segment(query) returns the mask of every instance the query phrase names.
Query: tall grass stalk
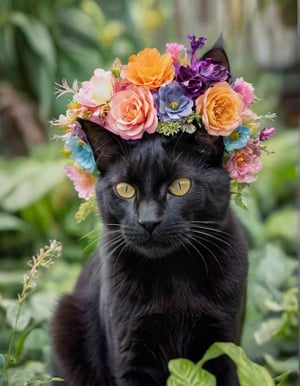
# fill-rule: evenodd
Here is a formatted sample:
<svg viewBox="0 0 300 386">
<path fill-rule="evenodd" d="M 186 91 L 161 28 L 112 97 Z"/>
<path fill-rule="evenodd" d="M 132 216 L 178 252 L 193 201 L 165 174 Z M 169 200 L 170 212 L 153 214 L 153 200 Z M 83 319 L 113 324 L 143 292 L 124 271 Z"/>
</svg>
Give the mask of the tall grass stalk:
<svg viewBox="0 0 300 386">
<path fill-rule="evenodd" d="M 12 364 L 16 362 L 15 356 L 13 352 L 14 350 L 16 335 L 18 324 L 22 309 L 23 304 L 26 298 L 31 292 L 35 290 L 37 286 L 37 282 L 39 278 L 39 269 L 43 267 L 44 268 L 49 268 L 54 262 L 54 260 L 60 257 L 62 251 L 62 247 L 61 243 L 55 240 L 50 240 L 50 244 L 40 249 L 38 253 L 32 256 L 28 262 L 29 270 L 25 274 L 23 278 L 23 285 L 21 293 L 18 294 L 18 308 L 10 340 L 8 349 L 5 360 L 2 377 L 0 377 L 0 386 L 9 386 L 9 369 Z"/>
</svg>

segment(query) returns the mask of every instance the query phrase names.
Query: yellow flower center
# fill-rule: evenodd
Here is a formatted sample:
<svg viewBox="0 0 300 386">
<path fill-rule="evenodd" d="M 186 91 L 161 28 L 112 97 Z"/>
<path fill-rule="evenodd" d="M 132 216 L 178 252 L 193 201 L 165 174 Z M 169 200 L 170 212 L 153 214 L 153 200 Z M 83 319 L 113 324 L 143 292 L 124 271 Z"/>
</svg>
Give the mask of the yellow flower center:
<svg viewBox="0 0 300 386">
<path fill-rule="evenodd" d="M 229 135 L 230 140 L 235 140 L 239 139 L 239 133 L 238 132 L 234 132 Z"/>
<path fill-rule="evenodd" d="M 178 107 L 178 102 L 176 101 L 172 101 L 170 104 L 171 109 L 176 110 Z"/>
<path fill-rule="evenodd" d="M 69 156 L 71 153 L 72 152 L 68 150 L 64 148 L 64 149 L 61 150 L 61 153 L 65 156 Z"/>
</svg>

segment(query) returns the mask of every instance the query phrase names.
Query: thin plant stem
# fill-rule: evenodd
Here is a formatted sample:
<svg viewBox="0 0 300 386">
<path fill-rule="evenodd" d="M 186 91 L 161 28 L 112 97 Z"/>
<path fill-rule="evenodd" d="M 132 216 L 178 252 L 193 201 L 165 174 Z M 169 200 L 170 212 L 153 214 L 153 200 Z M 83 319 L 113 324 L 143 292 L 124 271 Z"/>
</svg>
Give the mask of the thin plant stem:
<svg viewBox="0 0 300 386">
<path fill-rule="evenodd" d="M 37 285 L 38 275 L 38 271 L 40 267 L 49 268 L 54 262 L 54 258 L 58 258 L 61 254 L 62 248 L 61 244 L 55 240 L 50 241 L 50 245 L 40 249 L 38 253 L 29 260 L 28 265 L 30 268 L 25 274 L 23 278 L 23 285 L 21 293 L 18 294 L 18 308 L 13 327 L 5 362 L 3 371 L 4 379 L 1 376 L 0 381 L 0 386 L 9 386 L 9 369 L 12 363 L 14 357 L 13 353 L 15 342 L 18 324 L 22 309 L 23 304 L 26 298 L 30 293 L 36 289 Z"/>
</svg>

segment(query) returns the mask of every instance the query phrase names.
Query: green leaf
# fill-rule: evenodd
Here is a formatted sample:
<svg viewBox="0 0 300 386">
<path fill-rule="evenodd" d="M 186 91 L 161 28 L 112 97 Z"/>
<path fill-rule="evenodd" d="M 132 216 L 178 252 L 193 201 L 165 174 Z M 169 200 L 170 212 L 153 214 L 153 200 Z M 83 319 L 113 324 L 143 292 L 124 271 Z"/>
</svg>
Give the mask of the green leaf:
<svg viewBox="0 0 300 386">
<path fill-rule="evenodd" d="M 26 330 L 25 330 L 17 340 L 15 344 L 15 353 L 16 361 L 18 362 L 22 354 L 24 349 L 24 345 L 27 338 L 33 328 L 33 326 L 31 326 Z"/>
<path fill-rule="evenodd" d="M 291 372 L 287 371 L 289 372 L 286 372 L 282 374 L 275 378 L 276 386 L 287 386 L 291 384 L 287 383 L 289 377 L 291 373 Z"/>
<path fill-rule="evenodd" d="M 285 359 L 281 359 L 275 358 L 269 354 L 265 354 L 264 357 L 268 366 L 270 367 L 270 369 L 277 373 L 285 373 L 289 374 L 293 372 L 294 373 L 296 373 L 298 368 L 298 360 L 297 356 L 292 357 Z"/>
<path fill-rule="evenodd" d="M 188 382 L 189 381 L 190 381 L 193 376 L 195 371 L 196 371 L 196 367 L 194 363 L 191 361 L 187 359 L 174 359 L 176 360 L 171 360 L 169 363 L 169 369 L 172 374 L 179 380 Z"/>
<path fill-rule="evenodd" d="M 37 292 L 33 294 L 30 298 L 29 303 L 30 310 L 33 318 L 35 322 L 41 322 L 47 320 L 49 320 L 52 314 L 54 308 L 57 301 L 57 295 L 56 293 L 52 293 L 46 292 L 42 291 L 44 292 Z"/>
<path fill-rule="evenodd" d="M 298 238 L 297 223 L 297 212 L 294 207 L 288 207 L 290 208 L 285 208 L 278 210 L 273 213 L 268 217 L 265 225 L 266 227 L 266 233 L 269 238 L 277 240 L 280 239 L 285 241 L 288 243 L 296 243 Z"/>
<path fill-rule="evenodd" d="M 45 329 L 39 328 L 35 328 L 29 333 L 25 341 L 24 348 L 27 351 L 35 351 L 39 352 L 47 343 L 48 345 L 47 333 Z"/>
<path fill-rule="evenodd" d="M 278 318 L 270 318 L 263 322 L 259 327 L 257 331 L 255 331 L 254 336 L 255 340 L 258 345 L 262 345 L 271 340 L 276 332 L 280 327 L 282 322 L 280 317 L 276 317 Z"/>
<path fill-rule="evenodd" d="M 279 289 L 283 286 L 290 276 L 295 270 L 297 266 L 295 261 L 288 257 L 284 251 L 279 247 L 273 244 L 267 244 L 265 248 L 263 249 L 261 255 L 261 259 L 257 263 L 255 269 L 255 282 L 261 284 L 268 289 L 272 287 Z"/>
<path fill-rule="evenodd" d="M 298 135 L 297 130 L 285 130 L 281 133 L 279 133 L 269 140 L 268 145 L 268 149 L 273 153 L 269 154 L 262 154 L 263 167 L 259 174 L 257 181 L 253 185 L 253 189 L 256 193 L 260 202 L 262 211 L 266 213 L 269 212 L 276 207 L 278 202 L 289 202 L 296 196 L 298 180 L 297 166 L 298 152 Z"/>
<path fill-rule="evenodd" d="M 237 206 L 244 210 L 247 210 L 248 208 L 247 203 L 244 196 L 243 197 L 243 193 L 237 193 L 235 194 L 234 195 L 234 201 Z"/>
<path fill-rule="evenodd" d="M 15 183 L 9 195 L 6 196 L 2 201 L 2 206 L 5 210 L 12 211 L 16 211 L 26 207 L 34 203 L 40 199 L 49 191 L 61 181 L 65 178 L 65 174 L 63 166 L 64 165 L 63 161 L 59 162 L 53 162 L 47 161 L 41 164 L 30 160 L 19 165 L 19 167 L 15 170 L 13 178 Z"/>
<path fill-rule="evenodd" d="M 255 385 L 274 386 L 274 383 L 270 375 L 267 370 L 263 367 L 255 363 L 248 359 L 245 353 L 242 348 L 232 343 L 228 342 L 216 342 L 208 349 L 199 364 L 201 366 L 207 361 L 218 357 L 225 354 L 236 364 L 238 377 L 241 386 L 253 386 Z"/>
<path fill-rule="evenodd" d="M 99 49 L 99 41 L 97 37 L 97 31 L 96 26 L 93 22 L 91 18 L 87 13 L 83 12 L 79 9 L 75 8 L 62 8 L 57 17 L 58 19 L 59 26 L 61 29 L 61 35 L 68 38 L 85 47 Z"/>
<path fill-rule="evenodd" d="M 251 186 L 246 193 L 247 195 L 247 211 L 240 206 L 232 199 L 232 205 L 235 212 L 238 216 L 245 229 L 251 246 L 257 247 L 265 244 L 266 241 L 265 236 L 265 232 L 264 225 L 262 222 L 261 215 L 257 203 L 254 199 L 253 194 L 251 194 Z M 234 194 L 232 198 L 237 198 L 238 196 Z"/>
<path fill-rule="evenodd" d="M 0 355 L 0 376 L 2 373 L 6 362 L 6 358 L 5 355 L 1 354 Z"/>
<path fill-rule="evenodd" d="M 24 50 L 22 57 L 24 67 L 26 70 L 26 75 L 30 84 L 31 90 L 38 102 L 39 114 L 44 123 L 49 119 L 50 108 L 52 104 L 53 98 L 55 75 L 55 70 L 51 67 L 39 56 L 34 52 L 30 50 Z"/>
<path fill-rule="evenodd" d="M 167 381 L 167 386 L 216 386 L 216 381 L 215 377 L 204 369 L 200 368 L 193 363 L 189 360 L 185 359 L 177 359 L 169 361 L 169 369 L 171 374 Z"/>
<path fill-rule="evenodd" d="M 10 231 L 15 230 L 22 231 L 26 229 L 26 223 L 17 217 L 15 216 L 0 212 L 0 231 Z"/>
<path fill-rule="evenodd" d="M 20 28 L 26 39 L 31 50 L 43 60 L 51 70 L 55 71 L 56 67 L 56 58 L 55 49 L 53 44 L 51 35 L 45 25 L 37 19 L 31 16 L 24 13 L 18 12 L 14 12 L 11 17 L 11 22 L 16 26 Z"/>
<path fill-rule="evenodd" d="M 13 328 L 16 328 L 16 331 L 23 331 L 29 324 L 31 320 L 31 315 L 29 311 L 23 306 L 20 314 L 18 318 L 18 322 L 16 326 L 15 325 L 17 316 L 19 311 L 19 307 L 20 307 L 18 302 L 14 302 L 16 303 L 10 303 L 6 308 L 6 320 L 9 325 Z"/>
</svg>

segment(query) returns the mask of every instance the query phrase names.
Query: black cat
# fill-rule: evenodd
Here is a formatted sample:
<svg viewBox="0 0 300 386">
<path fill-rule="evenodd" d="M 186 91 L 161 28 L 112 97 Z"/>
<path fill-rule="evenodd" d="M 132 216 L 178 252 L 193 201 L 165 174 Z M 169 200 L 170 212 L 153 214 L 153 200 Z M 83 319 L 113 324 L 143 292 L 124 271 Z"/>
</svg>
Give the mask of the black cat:
<svg viewBox="0 0 300 386">
<path fill-rule="evenodd" d="M 222 166 L 223 150 L 222 138 L 212 137 L 198 130 L 193 134 L 181 133 L 171 137 L 158 134 L 145 134 L 141 140 L 126 141 L 95 124 L 84 120 L 79 120 L 93 150 L 97 165 L 101 175 L 95 187 L 104 228 L 100 246 L 82 272 L 72 294 L 63 297 L 59 303 L 53 320 L 51 332 L 53 345 L 53 373 L 64 378 L 68 386 L 164 386 L 168 375 L 168 361 L 174 358 L 185 357 L 197 362 L 212 343 L 218 341 L 239 343 L 243 321 L 247 268 L 247 246 L 241 227 L 229 206 L 230 194 L 229 178 Z M 238 386 L 234 365 L 226 356 L 212 361 L 205 367 L 217 377 L 218 386 Z M 214 56 L 220 58 L 223 50 L 214 50 Z"/>
</svg>

